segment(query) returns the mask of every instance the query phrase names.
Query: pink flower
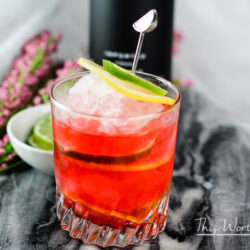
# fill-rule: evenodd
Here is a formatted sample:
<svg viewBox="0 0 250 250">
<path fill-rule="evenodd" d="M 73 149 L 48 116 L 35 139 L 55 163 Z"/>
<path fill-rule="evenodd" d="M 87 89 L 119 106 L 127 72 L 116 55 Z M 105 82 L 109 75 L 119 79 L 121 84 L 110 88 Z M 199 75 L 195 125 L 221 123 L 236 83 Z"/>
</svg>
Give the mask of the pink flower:
<svg viewBox="0 0 250 250">
<path fill-rule="evenodd" d="M 62 40 L 62 36 L 63 35 L 59 34 L 57 36 L 56 34 L 55 41 L 56 43 L 60 42 L 61 38 Z"/>
<path fill-rule="evenodd" d="M 14 84 L 16 83 L 18 79 L 17 75 L 9 74 L 9 76 L 7 78 L 9 85 Z"/>
<path fill-rule="evenodd" d="M 3 101 L 7 101 L 9 98 L 8 91 L 6 91 L 2 88 L 0 88 L 0 100 Z"/>
<path fill-rule="evenodd" d="M 20 83 L 16 83 L 15 85 L 15 89 L 14 89 L 16 94 L 18 94 L 22 93 L 23 87 Z"/>
<path fill-rule="evenodd" d="M 0 117 L 0 125 L 1 127 L 4 123 L 5 125 L 6 118 L 4 117 Z"/>
<path fill-rule="evenodd" d="M 178 41 L 182 41 L 183 39 L 183 35 L 180 31 L 176 30 L 174 30 L 173 34 L 174 32 L 174 39 Z"/>
<path fill-rule="evenodd" d="M 183 40 L 183 36 L 181 32 L 177 30 L 174 30 L 173 35 L 173 42 L 172 53 L 175 55 L 179 53 L 179 45 L 182 40 Z"/>
<path fill-rule="evenodd" d="M 74 62 L 71 60 L 67 60 L 66 62 L 65 60 L 64 67 L 65 68 L 70 68 L 74 66 L 75 66 L 75 62 Z"/>
<path fill-rule="evenodd" d="M 46 55 L 43 57 L 43 62 L 46 63 L 47 63 L 51 64 L 52 62 L 52 61 L 51 57 L 50 57 Z"/>
<path fill-rule="evenodd" d="M 175 55 L 179 53 L 179 49 L 177 45 L 175 44 L 173 44 L 172 51 L 173 54 Z"/>
<path fill-rule="evenodd" d="M 53 43 L 49 46 L 48 50 L 51 52 L 54 52 L 56 50 L 57 46 L 55 43 Z"/>
<path fill-rule="evenodd" d="M 0 148 L 0 156 L 2 156 L 6 153 L 5 152 L 4 148 Z"/>
<path fill-rule="evenodd" d="M 28 73 L 25 77 L 24 75 L 25 83 L 25 85 L 31 86 L 35 86 L 37 83 L 37 77 Z"/>
<path fill-rule="evenodd" d="M 39 94 L 42 95 L 47 93 L 47 90 L 48 89 L 44 88 L 39 90 Z M 47 84 L 49 84 L 48 82 Z"/>
<path fill-rule="evenodd" d="M 6 144 L 10 142 L 9 139 L 8 135 L 6 134 L 4 135 L 2 141 L 3 139 L 4 144 Z"/>
<path fill-rule="evenodd" d="M 36 70 L 34 75 L 37 77 L 41 77 L 47 74 L 48 72 L 48 65 L 44 64 L 43 64 Z"/>
<path fill-rule="evenodd" d="M 8 154 L 7 161 L 11 161 L 14 157 L 11 153 L 9 156 Z"/>
<path fill-rule="evenodd" d="M 19 104 L 22 104 L 22 100 L 18 99 L 15 100 L 15 101 L 11 103 L 10 108 L 17 108 L 21 105 Z M 7 105 L 6 104 L 6 106 L 7 106 Z"/>
<path fill-rule="evenodd" d="M 0 168 L 4 168 L 7 167 L 7 163 L 2 163 L 0 166 Z"/>
<path fill-rule="evenodd" d="M 187 87 L 191 87 L 193 85 L 193 81 L 189 79 L 188 79 L 184 81 L 183 81 L 182 85 Z"/>
<path fill-rule="evenodd" d="M 33 103 L 36 105 L 38 105 L 42 103 L 42 100 L 40 96 L 36 96 L 33 100 Z"/>
<path fill-rule="evenodd" d="M 39 47 L 42 49 L 40 50 L 46 51 L 47 47 L 47 40 L 41 40 Z"/>
<path fill-rule="evenodd" d="M 41 35 L 41 39 L 44 40 L 48 41 L 50 37 L 50 35 L 51 35 L 49 31 L 45 30 L 47 31 L 44 31 Z"/>
<path fill-rule="evenodd" d="M 55 38 L 51 37 L 50 33 L 46 31 L 37 36 L 25 43 L 21 50 L 21 54 L 13 61 L 11 69 L 9 73 L 0 84 L 0 128 L 3 129 L 6 124 L 7 119 L 18 110 L 31 105 L 33 96 L 37 94 L 39 88 L 42 81 L 48 77 L 48 73 L 52 63 L 51 53 L 56 50 L 57 45 L 60 39 L 60 36 L 56 36 Z M 6 153 L 4 149 L 5 145 L 10 143 L 9 139 L 6 133 L 0 141 L 0 157 Z M 17 155 L 13 151 L 0 166 L 2 168 L 9 166 L 6 162 L 11 161 Z M 41 96 L 36 96 L 33 100 L 36 105 L 42 102 Z M 47 91 L 47 86 L 44 90 Z"/>
<path fill-rule="evenodd" d="M 35 57 L 37 53 L 37 48 L 31 43 L 27 43 L 24 48 L 25 52 L 28 53 L 31 57 Z"/>
<path fill-rule="evenodd" d="M 5 108 L 3 111 L 3 116 L 8 117 L 12 114 L 11 113 L 8 109 Z"/>
</svg>

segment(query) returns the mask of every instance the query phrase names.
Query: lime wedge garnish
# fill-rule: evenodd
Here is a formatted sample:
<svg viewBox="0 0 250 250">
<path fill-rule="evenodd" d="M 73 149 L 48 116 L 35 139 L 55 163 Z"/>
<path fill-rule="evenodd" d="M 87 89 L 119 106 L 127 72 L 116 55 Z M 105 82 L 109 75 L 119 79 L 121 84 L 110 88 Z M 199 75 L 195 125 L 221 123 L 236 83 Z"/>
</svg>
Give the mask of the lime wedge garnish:
<svg viewBox="0 0 250 250">
<path fill-rule="evenodd" d="M 33 129 L 33 135 L 29 138 L 28 142 L 33 146 L 41 148 L 48 150 L 52 150 L 53 148 L 52 128 L 52 126 L 51 115 L 49 115 L 36 122 Z"/>
<path fill-rule="evenodd" d="M 165 90 L 146 80 L 136 75 L 130 71 L 123 68 L 107 60 L 103 60 L 103 68 L 111 74 L 123 80 L 131 82 L 136 84 L 151 91 L 156 94 L 163 96 L 167 94 L 168 91 Z"/>
<path fill-rule="evenodd" d="M 176 100 L 172 98 L 158 95 L 147 89 L 134 83 L 127 81 L 122 80 L 116 77 L 105 70 L 100 65 L 96 64 L 93 62 L 84 58 L 80 58 L 78 61 L 78 64 L 87 69 L 97 74 L 113 88 L 118 92 L 126 96 L 137 100 L 155 103 L 159 103 L 163 104 L 172 105 L 174 104 Z"/>
</svg>

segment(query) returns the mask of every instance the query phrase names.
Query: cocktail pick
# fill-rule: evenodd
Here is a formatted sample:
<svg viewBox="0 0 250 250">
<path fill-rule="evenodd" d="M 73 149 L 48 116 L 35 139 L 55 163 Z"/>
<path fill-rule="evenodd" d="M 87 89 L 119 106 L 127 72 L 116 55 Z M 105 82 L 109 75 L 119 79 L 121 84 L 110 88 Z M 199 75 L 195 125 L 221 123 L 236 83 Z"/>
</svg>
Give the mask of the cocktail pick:
<svg viewBox="0 0 250 250">
<path fill-rule="evenodd" d="M 133 28 L 138 32 L 140 33 L 139 39 L 138 41 L 136 50 L 132 67 L 132 72 L 134 73 L 137 67 L 138 62 L 140 54 L 145 33 L 148 33 L 152 31 L 157 27 L 158 23 L 158 15 L 156 10 L 154 9 L 152 9 L 143 16 L 133 24 Z"/>
</svg>

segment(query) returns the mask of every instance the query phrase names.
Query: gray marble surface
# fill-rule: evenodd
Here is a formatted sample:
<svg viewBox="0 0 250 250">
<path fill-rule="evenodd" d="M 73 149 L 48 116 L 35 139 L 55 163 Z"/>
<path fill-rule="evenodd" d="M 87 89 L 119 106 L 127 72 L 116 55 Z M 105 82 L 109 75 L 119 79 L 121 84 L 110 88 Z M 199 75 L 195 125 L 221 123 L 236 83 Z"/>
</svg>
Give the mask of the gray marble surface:
<svg viewBox="0 0 250 250">
<path fill-rule="evenodd" d="M 250 237 L 242 234 L 250 234 L 250 221 L 249 217 L 250 207 L 250 157 L 249 134 L 225 118 L 228 116 L 192 90 L 188 89 L 183 91 L 182 107 L 180 117 L 178 139 L 170 201 L 169 216 L 165 232 L 161 233 L 158 238 L 139 247 L 130 247 L 126 249 L 164 249 L 168 250 L 217 249 L 250 249 Z M 80 241 L 69 238 L 68 234 L 60 228 L 55 212 L 55 182 L 53 178 L 24 165 L 16 169 L 0 175 L 0 249 L 20 250 L 37 249 L 67 249 L 71 250 L 76 249 L 87 250 L 99 248 L 83 245 Z"/>
</svg>

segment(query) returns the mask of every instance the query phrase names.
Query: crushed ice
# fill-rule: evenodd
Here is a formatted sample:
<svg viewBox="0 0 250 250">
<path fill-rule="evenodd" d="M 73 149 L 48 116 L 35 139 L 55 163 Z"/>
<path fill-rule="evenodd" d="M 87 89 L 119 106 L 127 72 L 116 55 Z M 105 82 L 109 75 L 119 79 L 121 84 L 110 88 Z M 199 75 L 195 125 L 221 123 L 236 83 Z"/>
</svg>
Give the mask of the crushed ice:
<svg viewBox="0 0 250 250">
<path fill-rule="evenodd" d="M 69 107 L 76 112 L 97 117 L 111 117 L 115 119 L 99 119 L 98 133 L 100 132 L 112 134 L 128 134 L 139 130 L 158 115 L 140 119 L 133 119 L 133 117 L 150 114 L 156 114 L 164 109 L 164 105 L 153 103 L 140 101 L 129 98 L 119 93 L 111 87 L 95 73 L 90 73 L 79 79 L 69 90 L 64 96 L 61 96 L 61 100 L 63 104 Z M 60 120 L 69 123 L 65 113 L 60 115 Z M 86 121 L 87 117 L 84 122 L 85 126 L 87 126 Z"/>
<path fill-rule="evenodd" d="M 119 93 L 111 87 L 103 80 L 96 74 L 91 73 L 87 75 L 82 77 L 69 91 L 67 101 L 67 105 L 74 110 L 81 113 L 86 114 L 98 116 L 111 117 L 130 117 L 134 116 L 150 114 L 159 112 L 163 110 L 163 106 L 160 104 L 138 101 L 127 97 Z"/>
</svg>

